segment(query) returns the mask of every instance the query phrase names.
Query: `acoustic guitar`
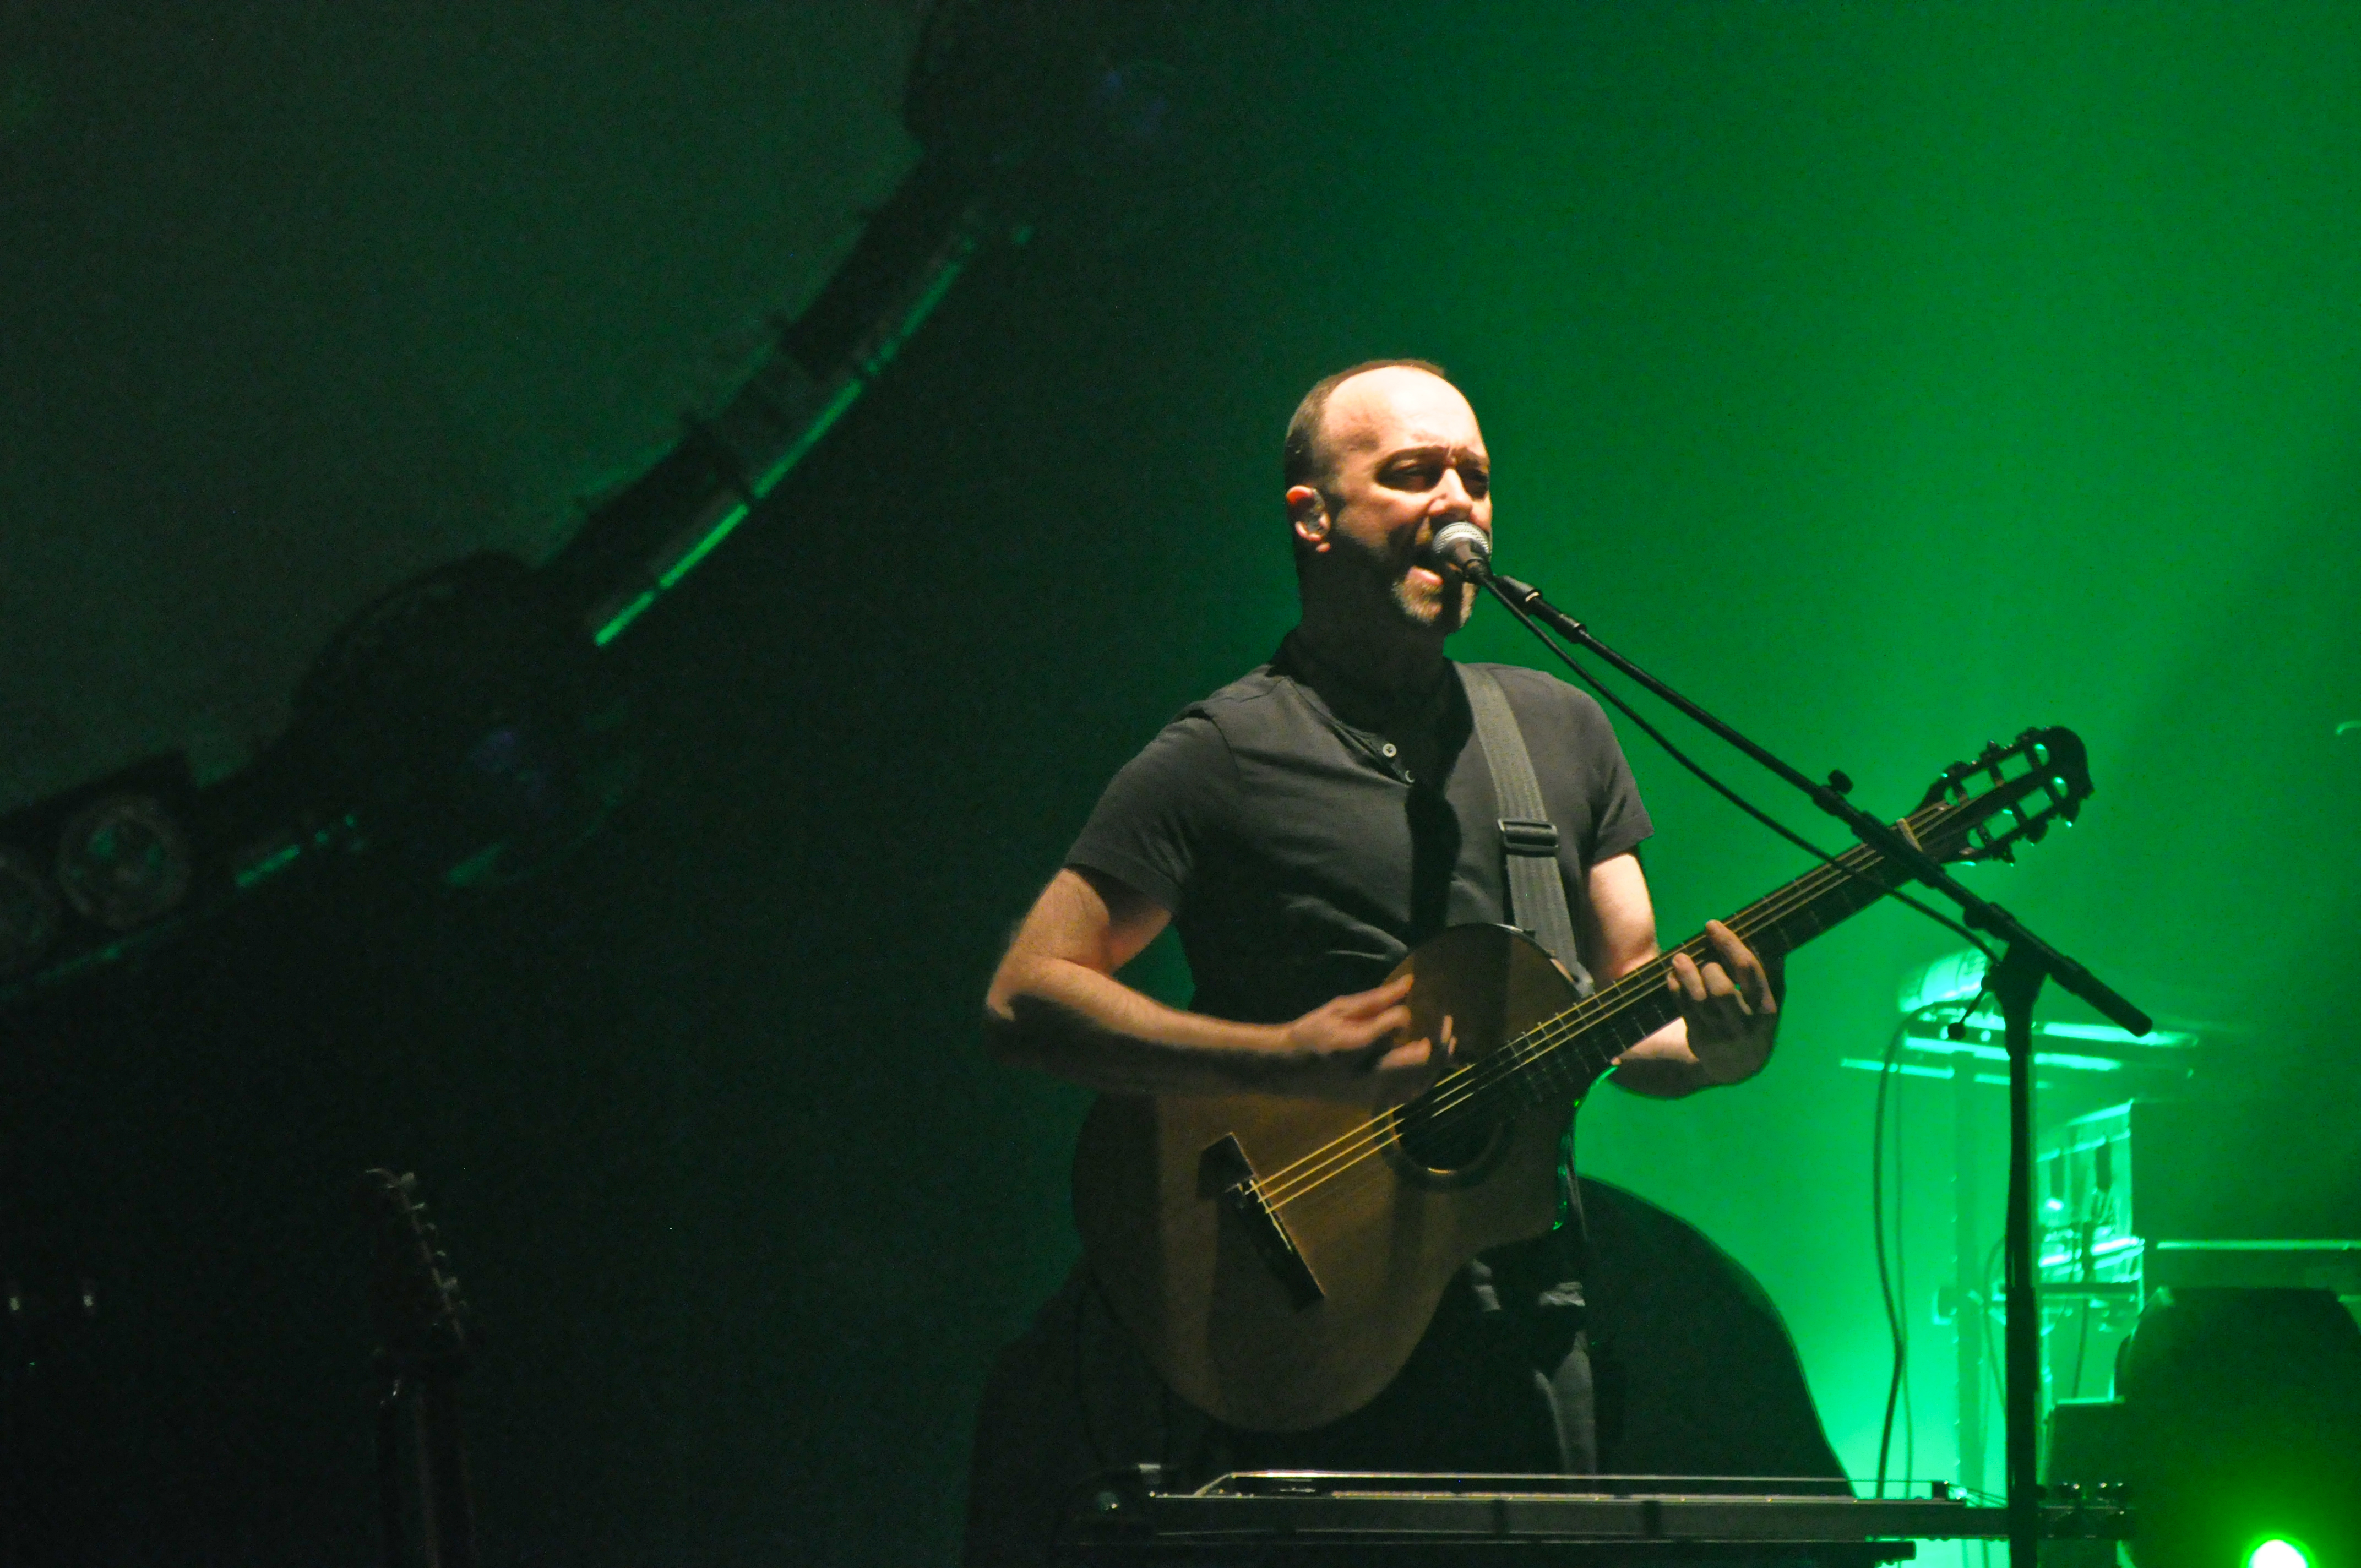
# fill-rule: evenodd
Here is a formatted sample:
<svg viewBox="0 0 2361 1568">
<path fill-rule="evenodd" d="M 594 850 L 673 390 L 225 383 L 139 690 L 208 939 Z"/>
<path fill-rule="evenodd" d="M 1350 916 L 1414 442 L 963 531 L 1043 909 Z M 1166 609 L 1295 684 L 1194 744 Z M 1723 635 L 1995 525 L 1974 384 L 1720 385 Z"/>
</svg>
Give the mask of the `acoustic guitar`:
<svg viewBox="0 0 2361 1568">
<path fill-rule="evenodd" d="M 1101 1096 L 1085 1121 L 1075 1158 L 1074 1205 L 1086 1262 L 1115 1313 L 1171 1389 L 1221 1420 L 1251 1431 L 1294 1431 L 1322 1425 L 1362 1407 L 1393 1379 L 1422 1336 L 1451 1277 L 1479 1251 L 1546 1232 L 1556 1217 L 1559 1139 L 1585 1095 L 1624 1050 L 1678 1016 L 1664 954 L 1582 998 L 1545 950 L 1509 927 L 1451 927 L 1411 951 L 1393 973 L 1411 975 L 1412 1038 L 1454 1021 L 1457 1063 L 1420 1098 L 1391 1109 L 1258 1096 Z M 2073 815 L 2091 792 L 2082 744 L 2070 730 L 2035 729 L 1944 772 L 1901 828 L 1938 862 L 2004 858 Z M 1856 847 L 1734 915 L 1725 923 L 1761 957 L 1784 953 L 1825 932 L 1907 880 L 1868 847 Z M 1702 933 L 1680 946 L 1700 965 L 1714 956 Z"/>
</svg>

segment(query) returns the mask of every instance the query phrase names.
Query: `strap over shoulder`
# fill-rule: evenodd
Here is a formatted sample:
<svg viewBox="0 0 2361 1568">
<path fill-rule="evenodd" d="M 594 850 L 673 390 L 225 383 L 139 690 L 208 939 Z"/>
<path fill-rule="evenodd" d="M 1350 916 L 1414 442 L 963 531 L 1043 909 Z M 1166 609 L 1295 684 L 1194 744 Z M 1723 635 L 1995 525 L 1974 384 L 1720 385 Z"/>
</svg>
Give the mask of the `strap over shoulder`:
<svg viewBox="0 0 2361 1568">
<path fill-rule="evenodd" d="M 1455 664 L 1471 708 L 1475 730 L 1493 782 L 1505 860 L 1506 883 L 1511 922 L 1531 934 L 1564 967 L 1584 995 L 1592 990 L 1592 981 L 1580 962 L 1557 857 L 1559 831 L 1550 820 L 1524 739 L 1499 682 L 1489 670 L 1467 664 Z"/>
</svg>

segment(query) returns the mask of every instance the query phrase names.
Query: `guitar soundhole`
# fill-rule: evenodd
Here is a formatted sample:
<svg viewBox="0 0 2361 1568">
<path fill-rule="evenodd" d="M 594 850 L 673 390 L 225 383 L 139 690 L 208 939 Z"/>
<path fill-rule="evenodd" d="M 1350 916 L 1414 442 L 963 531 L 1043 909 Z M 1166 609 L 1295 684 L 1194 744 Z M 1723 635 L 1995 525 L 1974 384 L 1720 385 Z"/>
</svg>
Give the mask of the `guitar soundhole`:
<svg viewBox="0 0 2361 1568">
<path fill-rule="evenodd" d="M 1475 1179 L 1486 1172 L 1505 1142 L 1502 1126 L 1487 1114 L 1436 1114 L 1431 1105 L 1416 1102 L 1399 1109 L 1395 1114 L 1393 1149 L 1399 1159 L 1425 1178 L 1464 1180 Z"/>
</svg>

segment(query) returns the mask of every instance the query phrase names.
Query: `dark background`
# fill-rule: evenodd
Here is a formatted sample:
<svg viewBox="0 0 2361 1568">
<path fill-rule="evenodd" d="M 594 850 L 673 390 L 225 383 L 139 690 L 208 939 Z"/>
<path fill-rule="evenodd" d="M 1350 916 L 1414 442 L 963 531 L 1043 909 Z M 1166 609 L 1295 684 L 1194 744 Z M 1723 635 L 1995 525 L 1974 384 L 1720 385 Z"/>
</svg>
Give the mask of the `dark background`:
<svg viewBox="0 0 2361 1568">
<path fill-rule="evenodd" d="M 982 1369 L 1068 1264 L 1063 1170 L 1081 1096 L 985 1064 L 973 1019 L 995 947 L 1115 767 L 1179 705 L 1264 656 L 1291 609 L 1276 488 L 1278 432 L 1304 384 L 1351 359 L 1410 352 L 1452 365 L 1485 418 L 1499 476 L 1501 552 L 1637 656 L 1897 815 L 1942 763 L 2034 722 L 2076 726 L 2100 786 L 2083 824 L 1986 884 L 2168 1021 L 2207 1035 L 2215 1088 L 2299 1087 L 2334 1117 L 2353 1093 L 2354 921 L 2361 662 L 2355 634 L 2361 24 L 2345 6 L 1215 6 L 1166 61 L 1180 111 L 1148 151 L 1087 174 L 1022 247 L 994 249 L 772 505 L 603 658 L 637 713 L 642 788 L 602 835 L 537 880 L 474 894 L 437 890 L 381 856 L 280 882 L 178 944 L 0 1018 L 0 1266 L 38 1297 L 94 1278 L 99 1316 L 16 1331 L 7 1463 L 108 1561 L 360 1562 L 371 1552 L 365 1254 L 351 1179 L 374 1162 L 421 1172 L 484 1339 L 465 1394 L 491 1560 L 916 1562 L 950 1554 Z M 228 775 L 277 729 L 305 663 L 363 601 L 416 572 L 489 544 L 537 561 L 567 537 L 569 502 L 629 477 L 741 368 L 765 313 L 798 309 L 918 152 L 895 120 L 914 16 L 894 5 L 516 7 L 469 23 L 364 6 L 27 7 L 0 20 L 0 805 L 20 805 L 167 746 Z M 1885 1372 L 1865 1212 L 1869 1075 L 1904 972 L 1949 939 L 1884 908 L 1799 957 L 1780 1059 L 1748 1091 L 1667 1107 L 1607 1095 L 1585 1114 L 1591 1168 L 1686 1213 L 1756 1270 L 1791 1320 L 1839 1449 L 1866 1470 Z M 1801 867 L 1627 731 L 1662 836 L 1648 861 L 1668 934 L 1734 907 Z M 1922 1333 L 1919 1473 L 1949 1467 L 1945 1348 Z M 1912 1165 L 1915 1241 L 1944 1247 L 1940 1163 Z M 1530 657 L 1492 617 L 1467 652 Z"/>
</svg>

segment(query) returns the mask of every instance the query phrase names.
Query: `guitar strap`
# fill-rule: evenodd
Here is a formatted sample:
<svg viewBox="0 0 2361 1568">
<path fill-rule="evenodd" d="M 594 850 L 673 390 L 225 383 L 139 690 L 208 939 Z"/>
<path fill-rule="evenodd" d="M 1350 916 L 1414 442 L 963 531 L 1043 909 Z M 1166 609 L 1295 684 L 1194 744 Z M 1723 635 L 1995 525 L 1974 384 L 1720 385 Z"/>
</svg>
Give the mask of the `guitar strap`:
<svg viewBox="0 0 2361 1568">
<path fill-rule="evenodd" d="M 1558 1141 L 1556 1217 L 1543 1238 L 1470 1261 L 1466 1272 L 1479 1307 L 1499 1311 L 1503 1288 L 1529 1302 L 1533 1321 L 1551 1325 L 1549 1365 L 1537 1365 L 1537 1380 L 1557 1439 L 1561 1470 L 1586 1475 L 1598 1468 L 1598 1424 L 1592 1365 L 1583 1332 L 1587 1315 L 1581 1276 L 1587 1261 L 1587 1235 L 1574 1160 L 1574 1123 L 1571 1117 Z M 1523 737 L 1499 683 L 1488 669 L 1458 664 L 1477 734 L 1493 781 L 1504 851 L 1510 920 L 1533 936 L 1565 969 L 1580 996 L 1591 995 L 1595 982 L 1579 960 L 1557 855 L 1560 834 L 1549 817 Z"/>
<path fill-rule="evenodd" d="M 1560 840 L 1557 828 L 1550 821 L 1526 744 L 1504 692 L 1491 671 L 1466 663 L 1456 666 L 1471 707 L 1475 730 L 1493 781 L 1504 852 L 1510 922 L 1532 935 L 1565 969 L 1581 995 L 1588 996 L 1595 986 L 1579 959 L 1557 856 Z"/>
</svg>

